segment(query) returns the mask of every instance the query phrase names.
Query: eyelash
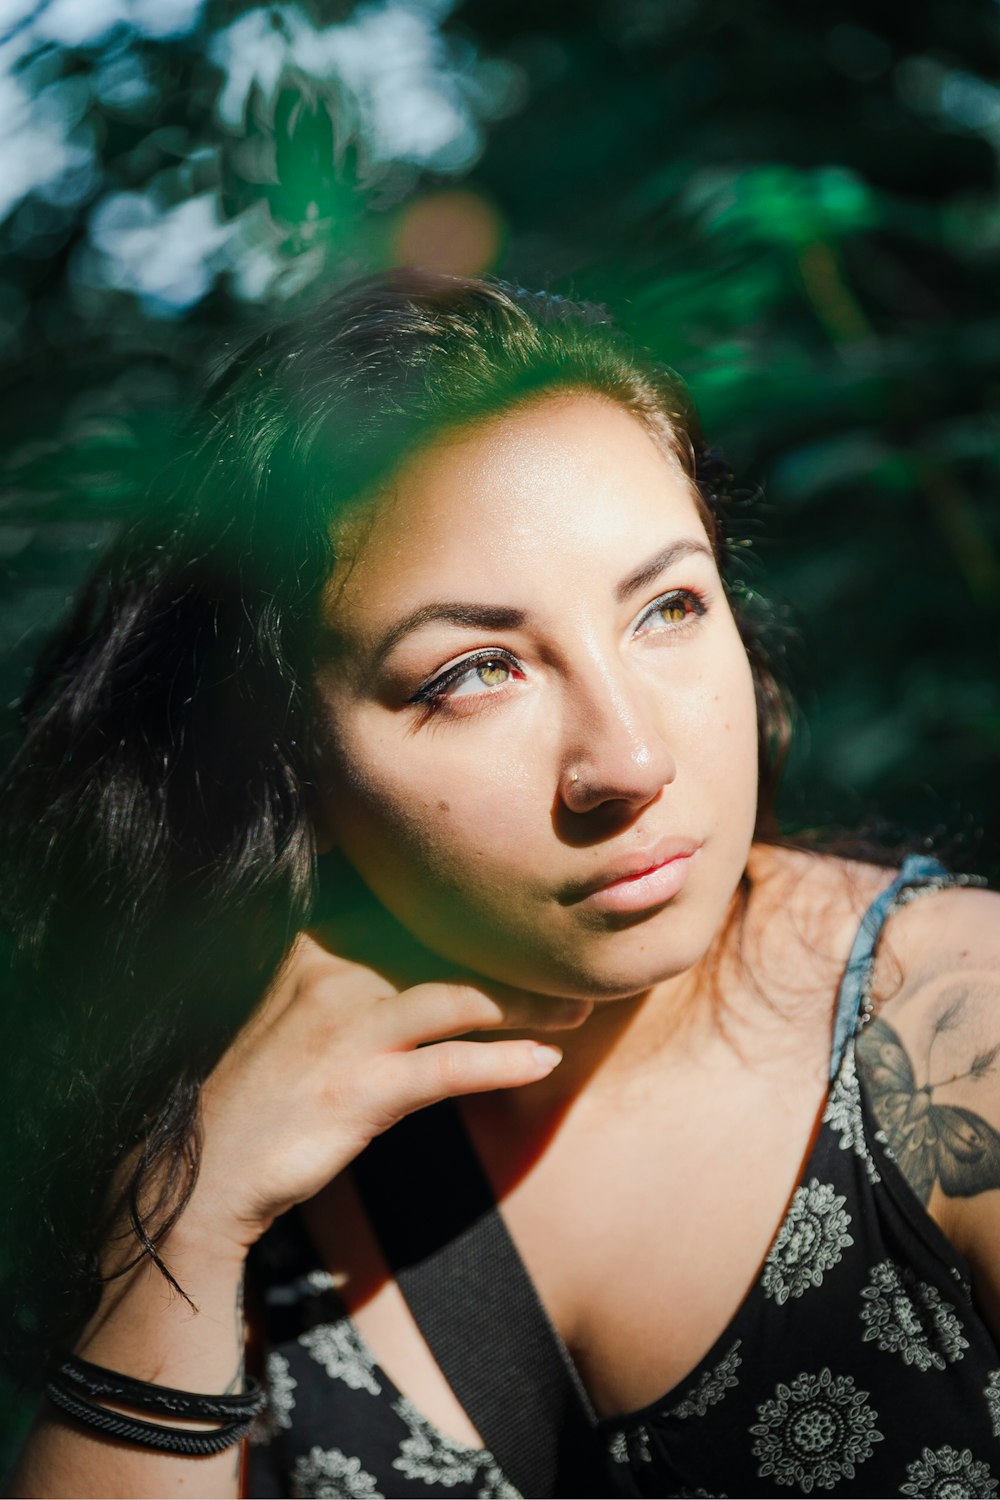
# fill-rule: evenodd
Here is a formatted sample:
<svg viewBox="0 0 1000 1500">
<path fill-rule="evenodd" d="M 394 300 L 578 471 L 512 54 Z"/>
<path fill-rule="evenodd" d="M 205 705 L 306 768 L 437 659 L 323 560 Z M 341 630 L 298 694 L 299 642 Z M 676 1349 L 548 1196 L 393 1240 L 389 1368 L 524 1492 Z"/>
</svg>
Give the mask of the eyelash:
<svg viewBox="0 0 1000 1500">
<path fill-rule="evenodd" d="M 447 704 L 447 691 L 478 667 L 500 662 L 511 670 L 512 675 L 523 677 L 519 664 L 512 654 L 502 649 L 485 649 L 464 658 L 421 686 L 410 699 L 410 703 L 433 713 Z M 700 591 L 688 588 L 671 589 L 654 599 L 639 616 L 633 627 L 636 631 L 657 612 L 674 603 L 682 603 L 689 607 L 685 621 L 664 625 L 661 629 L 671 632 L 686 631 L 696 619 L 706 614 L 708 605 Z M 488 697 L 489 693 L 478 696 Z"/>
<path fill-rule="evenodd" d="M 409 701 L 413 704 L 437 710 L 444 703 L 447 690 L 477 668 L 494 663 L 500 663 L 510 668 L 511 672 L 521 675 L 518 662 L 512 654 L 502 649 L 487 649 L 464 658 L 421 687 Z"/>
<path fill-rule="evenodd" d="M 662 610 L 669 604 L 680 602 L 690 606 L 690 610 L 685 620 L 671 625 L 664 625 L 664 629 L 675 631 L 688 629 L 694 620 L 703 616 L 707 613 L 707 601 L 700 591 L 689 588 L 679 588 L 670 590 L 652 601 L 643 611 L 636 622 L 636 629 L 658 611 Z"/>
</svg>

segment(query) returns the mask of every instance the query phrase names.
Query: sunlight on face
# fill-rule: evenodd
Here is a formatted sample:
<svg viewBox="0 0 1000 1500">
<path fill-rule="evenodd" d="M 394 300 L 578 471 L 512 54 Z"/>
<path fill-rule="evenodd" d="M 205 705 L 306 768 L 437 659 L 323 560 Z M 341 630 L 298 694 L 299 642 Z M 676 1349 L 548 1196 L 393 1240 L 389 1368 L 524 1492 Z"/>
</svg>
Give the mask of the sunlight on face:
<svg viewBox="0 0 1000 1500">
<path fill-rule="evenodd" d="M 755 819 L 757 756 L 754 694 L 749 665 L 724 594 L 689 481 L 630 413 L 597 395 L 562 393 L 444 435 L 402 465 L 382 500 L 351 529 L 327 593 L 327 621 L 335 644 L 318 675 L 319 700 L 330 743 L 323 775 L 321 816 L 333 839 L 383 905 L 427 946 L 482 975 L 543 993 L 610 998 L 635 994 L 697 962 L 712 941 L 745 865 Z"/>
</svg>

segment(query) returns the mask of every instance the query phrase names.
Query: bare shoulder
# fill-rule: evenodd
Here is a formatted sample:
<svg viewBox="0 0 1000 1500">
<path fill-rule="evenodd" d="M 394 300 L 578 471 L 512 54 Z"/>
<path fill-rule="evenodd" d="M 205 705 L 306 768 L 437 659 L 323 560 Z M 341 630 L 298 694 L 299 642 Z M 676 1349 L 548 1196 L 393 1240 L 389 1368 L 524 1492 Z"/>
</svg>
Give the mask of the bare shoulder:
<svg viewBox="0 0 1000 1500">
<path fill-rule="evenodd" d="M 935 974 L 978 969 L 1000 973 L 1000 894 L 971 885 L 919 890 L 893 913 L 880 940 L 873 991 L 880 1007 L 892 1001 L 897 1010 Z M 868 907 L 895 881 L 899 868 L 796 848 L 756 846 L 750 868 L 754 888 L 761 893 L 762 920 L 773 927 L 775 920 L 794 929 L 805 945 L 845 961 L 856 931 Z"/>
<path fill-rule="evenodd" d="M 899 1166 L 919 1200 L 971 1262 L 984 1303 L 1000 1328 L 1000 893 L 959 886 L 930 892 L 903 906 L 890 920 L 876 973 L 874 1018 L 862 1030 L 856 1047 L 861 1084 Z"/>
<path fill-rule="evenodd" d="M 932 888 L 924 893 L 914 892 L 915 899 L 907 901 L 893 917 L 893 928 L 915 956 L 929 955 L 945 946 L 950 950 L 960 950 L 967 944 L 971 956 L 978 950 L 1000 952 L 1000 893 L 971 883 Z"/>
<path fill-rule="evenodd" d="M 878 1016 L 895 1025 L 918 1030 L 946 1011 L 953 1019 L 945 1029 L 948 1033 L 973 1029 L 978 1033 L 1000 1024 L 1000 893 L 975 886 L 954 886 L 917 893 L 894 913 L 887 925 L 876 969 L 873 995 Z"/>
</svg>

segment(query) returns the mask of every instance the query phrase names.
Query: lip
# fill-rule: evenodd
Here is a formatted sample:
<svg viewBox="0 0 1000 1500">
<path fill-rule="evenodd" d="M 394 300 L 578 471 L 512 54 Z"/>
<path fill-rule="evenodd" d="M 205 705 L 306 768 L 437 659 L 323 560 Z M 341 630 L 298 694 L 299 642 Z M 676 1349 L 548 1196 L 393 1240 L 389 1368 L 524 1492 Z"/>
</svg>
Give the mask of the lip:
<svg viewBox="0 0 1000 1500">
<path fill-rule="evenodd" d="M 572 900 L 593 909 L 630 912 L 661 904 L 676 895 L 686 882 L 692 860 L 701 847 L 700 841 L 673 836 L 662 839 L 645 850 L 636 850 L 612 862 L 596 877 L 575 889 Z"/>
</svg>

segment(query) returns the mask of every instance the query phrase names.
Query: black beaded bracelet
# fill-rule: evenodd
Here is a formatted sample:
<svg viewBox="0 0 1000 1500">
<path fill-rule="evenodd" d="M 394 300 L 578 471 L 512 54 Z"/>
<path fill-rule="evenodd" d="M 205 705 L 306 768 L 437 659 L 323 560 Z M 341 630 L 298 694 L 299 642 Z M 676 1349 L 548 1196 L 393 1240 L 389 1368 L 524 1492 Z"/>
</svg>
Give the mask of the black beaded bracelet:
<svg viewBox="0 0 1000 1500">
<path fill-rule="evenodd" d="M 163 1426 L 128 1417 L 100 1406 L 65 1389 L 56 1376 L 46 1386 L 49 1399 L 65 1413 L 81 1423 L 107 1435 L 138 1446 L 192 1457 L 214 1455 L 239 1442 L 248 1433 L 253 1419 L 246 1417 L 210 1432 L 197 1432 Z"/>
<path fill-rule="evenodd" d="M 228 1393 L 218 1396 L 203 1395 L 145 1382 L 107 1369 L 71 1355 L 64 1360 L 57 1373 L 64 1385 L 68 1382 L 90 1396 L 117 1401 L 147 1411 L 207 1421 L 243 1420 L 258 1415 L 266 1406 L 267 1398 L 256 1379 L 248 1378 L 244 1393 Z"/>
</svg>

